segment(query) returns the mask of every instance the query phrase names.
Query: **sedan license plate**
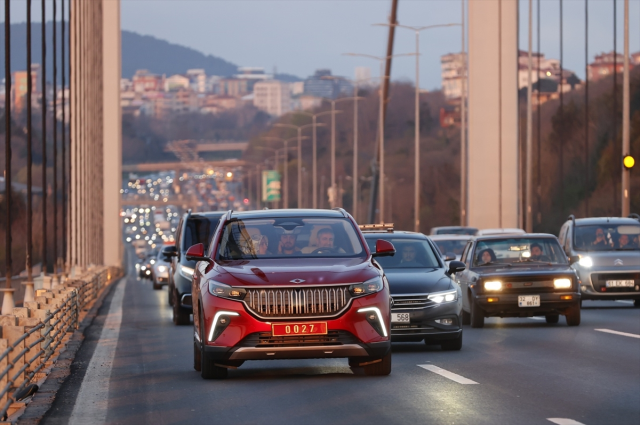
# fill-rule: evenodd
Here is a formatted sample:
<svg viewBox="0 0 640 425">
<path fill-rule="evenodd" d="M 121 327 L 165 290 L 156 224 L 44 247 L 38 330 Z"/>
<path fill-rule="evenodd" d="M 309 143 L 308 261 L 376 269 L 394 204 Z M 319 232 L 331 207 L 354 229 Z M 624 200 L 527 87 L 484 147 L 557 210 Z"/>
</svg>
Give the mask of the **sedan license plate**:
<svg viewBox="0 0 640 425">
<path fill-rule="evenodd" d="M 529 295 L 525 296 L 518 296 L 518 303 L 519 307 L 539 307 L 540 305 L 540 296 L 538 295 Z"/>
<path fill-rule="evenodd" d="M 283 336 L 306 335 L 327 335 L 327 322 L 312 322 L 310 323 L 284 323 L 272 324 L 272 336 Z"/>
<path fill-rule="evenodd" d="M 606 283 L 606 287 L 633 287 L 634 285 L 634 280 L 607 280 Z"/>
<path fill-rule="evenodd" d="M 391 316 L 391 322 L 394 323 L 406 323 L 410 322 L 410 314 L 408 313 L 392 313 Z"/>
</svg>

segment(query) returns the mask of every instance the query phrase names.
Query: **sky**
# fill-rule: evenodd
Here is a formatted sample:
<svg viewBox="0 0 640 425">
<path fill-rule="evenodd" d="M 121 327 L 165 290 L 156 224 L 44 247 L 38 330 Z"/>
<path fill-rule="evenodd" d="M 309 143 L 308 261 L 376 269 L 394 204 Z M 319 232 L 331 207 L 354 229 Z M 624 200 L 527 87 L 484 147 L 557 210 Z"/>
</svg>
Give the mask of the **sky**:
<svg viewBox="0 0 640 425">
<path fill-rule="evenodd" d="M 123 29 L 149 35 L 220 57 L 241 66 L 255 66 L 296 75 L 303 78 L 313 74 L 316 69 L 329 68 L 334 74 L 353 78 L 355 66 L 369 66 L 373 77 L 379 74 L 379 63 L 375 60 L 345 56 L 344 52 L 384 56 L 386 48 L 387 28 L 372 26 L 389 20 L 391 0 L 121 0 L 121 21 Z M 430 90 L 440 88 L 440 55 L 461 50 L 461 30 L 459 26 L 426 30 L 421 35 L 420 81 L 423 89 Z M 623 0 L 589 0 L 589 55 L 591 61 L 596 54 L 613 49 L 613 2 L 617 1 L 618 23 L 617 39 L 618 51 L 623 49 Z M 398 21 L 411 27 L 461 22 L 461 0 L 399 0 Z M 585 0 L 563 0 L 564 67 L 584 78 Z M 541 51 L 549 58 L 560 58 L 559 0 L 534 0 L 534 52 L 536 49 L 536 6 L 540 2 Z M 640 51 L 640 0 L 630 0 L 630 52 Z M 395 58 L 391 78 L 415 81 L 415 59 L 409 56 Z M 415 51 L 415 36 L 412 31 L 397 29 L 394 53 L 411 53 Z M 527 49 L 528 0 L 520 0 L 520 27 L 519 44 L 522 49 Z M 13 22 L 25 22 L 24 0 L 11 0 Z M 40 21 L 40 12 L 34 0 L 34 21 Z"/>
</svg>

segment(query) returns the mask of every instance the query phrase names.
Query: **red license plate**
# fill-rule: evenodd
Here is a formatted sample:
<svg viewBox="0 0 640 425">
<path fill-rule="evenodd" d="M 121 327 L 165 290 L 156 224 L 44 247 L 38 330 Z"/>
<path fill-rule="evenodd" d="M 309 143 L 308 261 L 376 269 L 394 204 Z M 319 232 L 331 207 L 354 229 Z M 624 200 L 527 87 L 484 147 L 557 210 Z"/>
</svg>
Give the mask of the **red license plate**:
<svg viewBox="0 0 640 425">
<path fill-rule="evenodd" d="M 282 336 L 305 335 L 323 335 L 327 334 L 327 322 L 312 322 L 310 323 L 284 323 L 272 324 L 272 336 Z"/>
</svg>

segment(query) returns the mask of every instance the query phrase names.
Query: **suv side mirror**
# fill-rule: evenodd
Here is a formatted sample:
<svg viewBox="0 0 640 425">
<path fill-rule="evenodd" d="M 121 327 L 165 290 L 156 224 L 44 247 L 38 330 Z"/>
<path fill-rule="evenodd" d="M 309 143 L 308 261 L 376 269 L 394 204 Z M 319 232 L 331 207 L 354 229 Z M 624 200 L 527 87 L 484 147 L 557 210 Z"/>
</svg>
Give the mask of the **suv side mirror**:
<svg viewBox="0 0 640 425">
<path fill-rule="evenodd" d="M 204 249 L 204 244 L 200 243 L 190 247 L 187 251 L 185 256 L 187 260 L 192 261 L 206 261 L 210 263 L 212 262 L 211 258 L 205 256 Z"/>
<path fill-rule="evenodd" d="M 376 242 L 376 252 L 372 253 L 372 257 L 376 257 L 391 256 L 395 255 L 396 251 L 394 245 L 390 242 L 379 238 Z"/>
<path fill-rule="evenodd" d="M 449 268 L 447 272 L 449 275 L 464 271 L 466 268 L 466 264 L 460 261 L 451 261 L 449 264 Z"/>
<path fill-rule="evenodd" d="M 167 246 L 162 248 L 161 252 L 164 261 L 170 262 L 172 257 L 176 257 L 177 255 L 177 248 L 173 245 L 169 246 Z"/>
<path fill-rule="evenodd" d="M 574 256 L 570 256 L 569 259 L 570 264 L 572 264 L 576 263 L 580 260 L 580 256 L 576 255 L 572 255 Z"/>
</svg>

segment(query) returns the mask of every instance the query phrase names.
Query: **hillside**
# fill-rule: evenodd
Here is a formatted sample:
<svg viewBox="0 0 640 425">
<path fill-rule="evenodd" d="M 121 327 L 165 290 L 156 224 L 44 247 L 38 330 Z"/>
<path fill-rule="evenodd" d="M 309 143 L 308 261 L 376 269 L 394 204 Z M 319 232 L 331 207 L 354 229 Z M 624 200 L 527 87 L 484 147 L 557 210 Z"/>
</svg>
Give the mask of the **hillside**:
<svg viewBox="0 0 640 425">
<path fill-rule="evenodd" d="M 122 30 L 122 77 L 131 78 L 137 69 L 147 69 L 153 73 L 171 75 L 195 68 L 204 69 L 208 75 L 229 76 L 236 73 L 238 66 L 223 59 L 210 55 L 206 55 L 194 49 L 176 44 L 150 36 L 141 35 L 134 32 Z M 26 23 L 11 24 L 11 67 L 12 71 L 26 69 Z M 41 23 L 32 23 L 32 60 L 35 64 L 40 62 L 41 54 Z M 52 80 L 52 60 L 51 51 L 53 31 L 52 22 L 46 23 L 47 51 L 47 79 Z M 277 78 L 286 81 L 299 81 L 298 77 L 286 74 L 278 74 Z M 0 23 L 0 46 L 4 46 L 4 23 Z M 0 57 L 0 78 L 4 78 L 4 53 Z M 58 38 L 60 38 L 60 28 L 58 27 Z"/>
</svg>

